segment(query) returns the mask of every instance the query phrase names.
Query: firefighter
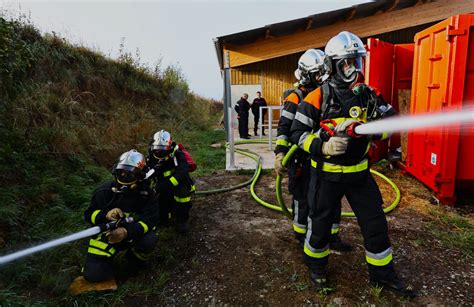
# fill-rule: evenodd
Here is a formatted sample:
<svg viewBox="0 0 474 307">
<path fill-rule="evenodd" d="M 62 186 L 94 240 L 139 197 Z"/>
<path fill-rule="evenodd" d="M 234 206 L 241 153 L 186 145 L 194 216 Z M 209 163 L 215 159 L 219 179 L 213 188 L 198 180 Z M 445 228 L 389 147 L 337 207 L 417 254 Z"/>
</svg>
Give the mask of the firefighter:
<svg viewBox="0 0 474 307">
<path fill-rule="evenodd" d="M 295 71 L 295 76 L 298 81 L 292 89 L 285 91 L 284 96 L 284 107 L 279 122 L 277 130 L 277 139 L 275 151 L 275 170 L 277 174 L 283 175 L 282 161 L 290 146 L 289 139 L 291 125 L 294 119 L 298 105 L 308 93 L 320 86 L 327 79 L 329 68 L 324 60 L 324 52 L 317 49 L 309 49 L 299 58 L 298 67 Z M 293 218 L 293 230 L 298 241 L 303 245 L 306 236 L 309 210 L 308 203 L 308 192 L 310 177 L 310 162 L 309 155 L 300 149 L 295 154 L 290 162 L 288 171 L 289 179 L 289 191 L 293 196 L 292 204 Z M 330 243 L 330 249 L 344 252 L 352 250 L 352 247 L 347 243 L 341 240 L 339 236 L 339 225 L 341 217 L 341 210 L 339 205 L 339 210 L 335 212 Z"/>
<path fill-rule="evenodd" d="M 368 154 L 371 140 L 388 138 L 386 134 L 351 138 L 347 135 L 357 124 L 389 116 L 395 113 L 391 106 L 385 102 L 378 92 L 364 84 L 362 69 L 366 51 L 361 40 L 352 33 L 343 31 L 328 41 L 325 51 L 332 72 L 328 83 L 308 94 L 302 103 L 300 103 L 291 128 L 291 141 L 300 145 L 311 156 L 310 209 L 308 231 L 304 248 L 305 260 L 310 270 L 310 279 L 318 290 L 328 290 L 327 269 L 329 254 L 328 244 L 331 234 L 332 217 L 337 209 L 343 196 L 346 197 L 356 216 L 363 236 L 370 282 L 409 297 L 415 296 L 414 291 L 400 280 L 394 269 L 391 244 L 388 235 L 387 222 L 382 208 L 383 200 L 379 189 L 369 171 Z M 321 121 L 331 119 L 336 124 L 319 129 Z M 334 134 L 327 133 L 332 127 Z"/>
<path fill-rule="evenodd" d="M 93 225 L 114 221 L 130 216 L 134 218 L 134 222 L 125 224 L 121 227 L 100 234 L 90 240 L 83 274 L 86 281 L 95 283 L 110 280 L 113 276 L 113 269 L 112 260 L 119 251 L 127 250 L 126 256 L 128 260 L 142 267 L 152 255 L 153 250 L 158 241 L 154 229 L 159 221 L 158 203 L 154 193 L 144 181 L 145 175 L 145 156 L 135 150 L 131 150 L 122 154 L 113 169 L 114 181 L 107 182 L 98 188 L 93 194 L 91 202 L 84 214 L 85 220 Z"/>
<path fill-rule="evenodd" d="M 154 169 L 154 173 L 150 178 L 152 187 L 158 195 L 160 206 L 160 220 L 161 224 L 167 225 L 173 216 L 176 221 L 176 230 L 183 235 L 189 231 L 189 213 L 192 206 L 191 199 L 191 193 L 195 191 L 195 186 L 189 174 L 189 165 L 184 154 L 176 143 L 172 141 L 171 134 L 163 129 L 154 134 L 153 138 L 149 145 L 147 161 L 148 166 Z"/>
</svg>

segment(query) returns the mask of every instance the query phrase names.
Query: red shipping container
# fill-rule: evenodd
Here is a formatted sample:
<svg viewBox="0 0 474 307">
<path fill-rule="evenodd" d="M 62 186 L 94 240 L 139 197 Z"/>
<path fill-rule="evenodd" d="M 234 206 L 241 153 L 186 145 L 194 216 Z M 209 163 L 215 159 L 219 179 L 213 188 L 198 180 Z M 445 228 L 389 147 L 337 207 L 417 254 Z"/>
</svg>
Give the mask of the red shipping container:
<svg viewBox="0 0 474 307">
<path fill-rule="evenodd" d="M 394 45 L 374 38 L 369 38 L 367 41 L 367 55 L 365 63 L 365 79 L 366 83 L 380 91 L 386 101 L 391 103 L 393 62 Z M 382 159 L 387 157 L 388 151 L 388 140 L 382 141 L 374 141 L 369 153 L 371 163 L 374 163 Z"/>
<path fill-rule="evenodd" d="M 464 107 L 472 106 L 474 99 L 474 14 L 454 16 L 418 33 L 415 37 L 415 57 L 413 71 L 413 80 L 410 110 L 412 114 L 458 110 Z M 412 132 L 408 133 L 407 170 L 434 191 L 439 202 L 453 205 L 455 201 L 455 186 L 460 183 L 470 185 L 474 182 L 474 162 L 472 158 L 474 150 L 474 128 L 464 128 L 461 132 L 458 125 L 431 130 Z"/>
</svg>

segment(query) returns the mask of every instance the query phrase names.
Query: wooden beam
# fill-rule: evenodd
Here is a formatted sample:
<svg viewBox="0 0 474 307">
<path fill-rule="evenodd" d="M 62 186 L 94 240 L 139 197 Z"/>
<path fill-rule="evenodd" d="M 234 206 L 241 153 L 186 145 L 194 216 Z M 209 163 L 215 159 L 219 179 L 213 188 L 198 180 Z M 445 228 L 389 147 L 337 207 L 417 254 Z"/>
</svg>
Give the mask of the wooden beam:
<svg viewBox="0 0 474 307">
<path fill-rule="evenodd" d="M 357 11 L 357 10 L 358 9 L 354 8 L 350 11 L 349 15 L 343 20 L 346 22 L 350 21 L 355 15 Z"/>
<path fill-rule="evenodd" d="M 422 5 L 410 7 L 405 9 L 392 11 L 375 16 L 352 20 L 345 22 L 340 22 L 331 25 L 274 38 L 270 40 L 262 40 L 250 44 L 239 46 L 225 46 L 226 50 L 230 50 L 230 57 L 231 67 L 235 67 L 279 57 L 304 51 L 310 48 L 319 48 L 324 47 L 327 41 L 335 35 L 344 30 L 348 30 L 361 37 L 368 37 L 379 34 L 398 30 L 444 19 L 457 14 L 465 14 L 474 12 L 474 0 L 441 0 L 434 2 L 429 2 Z"/>
<path fill-rule="evenodd" d="M 265 35 L 265 39 L 270 39 L 274 37 L 271 35 L 271 27 L 269 27 L 266 31 Z"/>
<path fill-rule="evenodd" d="M 313 19 L 315 18 L 312 17 L 308 19 L 307 24 L 305 30 L 306 31 L 310 30 L 312 26 L 313 22 Z"/>
</svg>

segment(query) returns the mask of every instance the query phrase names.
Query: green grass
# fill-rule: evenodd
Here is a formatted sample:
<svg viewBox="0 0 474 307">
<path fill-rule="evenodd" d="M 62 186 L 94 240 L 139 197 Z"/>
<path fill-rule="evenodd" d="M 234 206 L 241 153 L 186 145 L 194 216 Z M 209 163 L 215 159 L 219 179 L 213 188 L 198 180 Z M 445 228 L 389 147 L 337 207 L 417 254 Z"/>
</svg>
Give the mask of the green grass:
<svg viewBox="0 0 474 307">
<path fill-rule="evenodd" d="M 429 211 L 432 220 L 426 223 L 426 225 L 429 230 L 446 248 L 450 249 L 454 248 L 459 250 L 469 258 L 474 258 L 474 226 L 469 222 L 470 221 L 454 212 L 451 212 L 446 209 L 439 207 L 441 208 L 434 208 Z"/>
<path fill-rule="evenodd" d="M 89 227 L 83 220 L 83 212 L 88 205 L 93 191 L 103 182 L 111 179 L 110 169 L 121 153 L 134 147 L 146 155 L 148 142 L 156 131 L 163 129 L 170 131 L 174 139 L 188 149 L 198 164 L 198 170 L 191 175 L 200 176 L 225 167 L 225 148 L 212 149 L 211 144 L 224 141 L 224 132 L 213 128 L 222 111 L 219 104 L 191 93 L 183 73 L 178 66 L 156 67 L 153 71 L 144 66 L 121 46 L 121 55 L 118 62 L 80 46 L 74 46 L 56 35 L 41 36 L 37 29 L 21 21 L 7 21 L 0 15 L 0 141 L 0 214 L 3 218 L 0 227 L 0 246 L 2 254 L 57 238 Z M 74 278 L 80 275 L 86 252 L 86 239 L 35 254 L 0 268 L 0 305 L 86 305 L 121 304 L 127 299 L 137 296 L 142 300 L 160 294 L 176 261 L 173 246 L 174 234 L 165 229 L 160 234 L 159 262 L 153 263 L 153 272 L 145 283 L 139 278 L 129 277 L 115 293 L 88 294 L 75 298 L 66 295 L 68 286 Z M 124 265 L 119 256 L 117 266 Z"/>
</svg>

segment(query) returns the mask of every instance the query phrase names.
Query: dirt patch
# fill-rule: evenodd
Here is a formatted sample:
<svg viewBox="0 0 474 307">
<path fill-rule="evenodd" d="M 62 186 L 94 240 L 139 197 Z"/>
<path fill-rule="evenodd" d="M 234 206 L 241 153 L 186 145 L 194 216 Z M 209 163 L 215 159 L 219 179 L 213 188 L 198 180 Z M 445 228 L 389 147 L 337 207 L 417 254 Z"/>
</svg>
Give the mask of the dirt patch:
<svg viewBox="0 0 474 307">
<path fill-rule="evenodd" d="M 195 198 L 191 224 L 192 231 L 189 235 L 178 238 L 175 244 L 178 265 L 174 269 L 160 299 L 160 304 L 195 305 L 295 305 L 325 303 L 348 304 L 353 305 L 361 303 L 392 304 L 471 304 L 474 300 L 473 284 L 474 262 L 458 250 L 448 250 L 426 230 L 425 224 L 427 217 L 423 212 L 431 205 L 429 201 L 431 195 L 427 189 L 415 180 L 396 171 L 389 171 L 387 175 L 395 181 L 402 191 L 402 201 L 396 210 L 388 216 L 391 240 L 395 251 L 394 257 L 398 273 L 418 290 L 420 296 L 412 301 L 407 301 L 392 293 L 384 291 L 379 296 L 369 287 L 362 240 L 359 228 L 354 219 L 342 219 L 342 237 L 354 245 L 354 251 L 344 255 L 332 254 L 330 258 L 330 280 L 337 287 L 337 291 L 327 296 L 318 295 L 309 283 L 307 268 L 304 264 L 302 251 L 293 236 L 290 221 L 280 213 L 261 207 L 251 197 L 248 188 L 222 194 Z M 203 189 L 244 181 L 247 177 L 218 172 L 198 181 L 198 185 Z M 268 202 L 276 203 L 274 195 L 274 179 L 268 174 L 258 183 L 257 194 Z M 395 195 L 389 185 L 378 179 L 387 204 L 391 202 Z"/>
</svg>

